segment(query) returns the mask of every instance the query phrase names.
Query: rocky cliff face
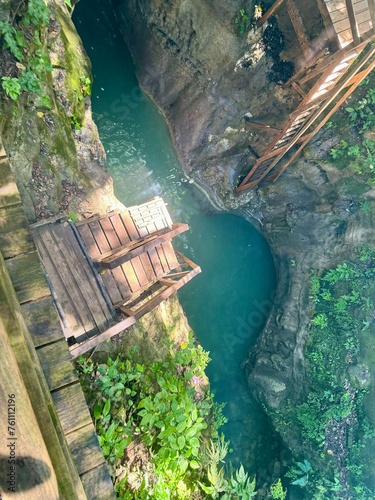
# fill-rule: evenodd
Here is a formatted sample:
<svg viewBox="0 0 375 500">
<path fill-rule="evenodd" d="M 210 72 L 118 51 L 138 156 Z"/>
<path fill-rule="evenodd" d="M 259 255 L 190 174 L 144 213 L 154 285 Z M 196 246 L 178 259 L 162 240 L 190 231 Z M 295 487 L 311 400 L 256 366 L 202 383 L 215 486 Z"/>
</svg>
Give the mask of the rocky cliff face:
<svg viewBox="0 0 375 500">
<path fill-rule="evenodd" d="M 277 124 L 281 123 L 290 110 L 296 97 L 288 90 L 283 90 L 269 82 L 266 75 L 270 65 L 259 45 L 261 32 L 251 30 L 248 35 L 240 35 L 238 26 L 234 22 L 243 7 L 241 0 L 227 0 L 219 3 L 212 1 L 204 2 L 194 1 L 132 0 L 128 1 L 116 0 L 114 6 L 122 26 L 124 35 L 135 58 L 141 85 L 153 98 L 164 113 L 171 128 L 172 136 L 185 171 L 197 181 L 209 186 L 212 195 L 217 196 L 233 207 L 245 202 L 233 197 L 233 184 L 246 163 L 250 133 L 244 123 L 244 115 L 257 116 L 258 121 L 270 119 Z M 254 138 L 252 147 L 262 149 L 262 137 Z M 242 197 L 248 200 L 254 199 L 254 193 Z"/>
<path fill-rule="evenodd" d="M 260 121 L 280 125 L 297 100 L 296 96 L 270 83 L 266 76 L 269 64 L 259 51 L 259 33 L 252 32 L 246 37 L 239 36 L 234 20 L 243 4 L 239 1 L 205 2 L 178 0 L 115 0 L 114 5 L 126 39 L 134 56 L 141 84 L 166 115 L 184 169 L 200 182 L 230 210 L 240 205 L 258 219 L 273 251 L 279 274 L 279 284 L 272 313 L 247 366 L 249 382 L 256 397 L 270 409 L 276 409 L 287 397 L 297 402 L 303 395 L 306 384 L 304 351 L 311 324 L 310 279 L 311 271 L 329 268 L 352 256 L 357 246 L 375 244 L 374 215 L 360 210 L 360 201 L 367 199 L 371 205 L 375 191 L 354 178 L 349 168 L 341 171 L 326 161 L 328 152 L 337 141 L 331 130 L 323 131 L 305 151 L 304 156 L 293 163 L 275 184 L 269 184 L 237 199 L 233 194 L 233 186 L 246 161 L 248 144 L 261 151 L 265 137 L 253 136 L 244 126 L 243 116 L 248 113 Z M 298 454 L 301 450 L 301 437 L 284 434 L 285 438 Z"/>
<path fill-rule="evenodd" d="M 42 50 L 46 49 L 47 59 L 43 64 L 52 66 L 52 71 L 47 71 L 44 76 L 41 93 L 22 92 L 17 103 L 3 94 L 0 103 L 1 114 L 0 121 L 0 133 L 23 200 L 24 208 L 30 221 L 51 216 L 61 211 L 75 213 L 105 211 L 110 207 L 114 207 L 118 204 L 113 195 L 111 178 L 105 167 L 105 154 L 99 139 L 96 126 L 92 120 L 90 98 L 87 92 L 82 92 L 83 78 L 90 79 L 90 63 L 86 56 L 80 39 L 71 20 L 67 5 L 61 0 L 51 0 L 48 4 L 50 9 L 48 26 L 41 35 Z M 28 58 L 31 58 L 35 48 L 25 47 L 25 61 L 21 64 L 5 50 L 1 55 L 3 76 L 18 77 Z M 12 2 L 3 2 L 0 7 L 0 19 L 7 21 L 14 18 Z M 41 99 L 42 94 L 49 97 L 49 104 Z"/>
</svg>

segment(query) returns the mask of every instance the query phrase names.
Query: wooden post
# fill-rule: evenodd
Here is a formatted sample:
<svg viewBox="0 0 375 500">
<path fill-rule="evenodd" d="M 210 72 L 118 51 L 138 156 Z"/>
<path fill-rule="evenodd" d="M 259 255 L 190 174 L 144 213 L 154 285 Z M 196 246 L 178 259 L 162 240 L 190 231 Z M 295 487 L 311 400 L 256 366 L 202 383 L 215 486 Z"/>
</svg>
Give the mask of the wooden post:
<svg viewBox="0 0 375 500">
<path fill-rule="evenodd" d="M 257 27 L 261 27 L 276 11 L 281 5 L 282 4 L 284 0 L 276 0 L 275 2 L 265 13 L 258 21 L 257 23 Z"/>
</svg>

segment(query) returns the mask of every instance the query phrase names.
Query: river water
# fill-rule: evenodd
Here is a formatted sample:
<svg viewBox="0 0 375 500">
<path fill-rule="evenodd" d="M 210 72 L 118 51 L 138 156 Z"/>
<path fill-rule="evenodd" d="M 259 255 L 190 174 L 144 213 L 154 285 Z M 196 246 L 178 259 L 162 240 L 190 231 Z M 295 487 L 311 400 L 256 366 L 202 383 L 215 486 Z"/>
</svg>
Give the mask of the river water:
<svg viewBox="0 0 375 500">
<path fill-rule="evenodd" d="M 227 402 L 224 412 L 229 421 L 223 428 L 226 437 L 230 439 L 233 452 L 228 458 L 236 467 L 241 461 L 251 474 L 263 470 L 274 456 L 276 443 L 262 410 L 249 394 L 241 364 L 245 360 L 263 325 L 271 303 L 270 298 L 276 284 L 274 264 L 267 242 L 257 230 L 243 218 L 229 213 L 214 214 L 205 212 L 196 200 L 197 190 L 183 174 L 164 119 L 155 105 L 139 88 L 131 57 L 116 26 L 109 3 L 98 0 L 81 0 L 77 5 L 73 18 L 93 66 L 94 79 L 92 97 L 94 117 L 106 152 L 109 169 L 114 180 L 115 194 L 127 206 L 144 202 L 156 195 L 161 195 L 168 202 L 173 221 L 189 223 L 190 231 L 179 237 L 176 243 L 185 254 L 201 266 L 202 272 L 179 291 L 180 300 L 195 334 L 212 359 L 207 370 L 213 392 L 218 402 Z"/>
</svg>

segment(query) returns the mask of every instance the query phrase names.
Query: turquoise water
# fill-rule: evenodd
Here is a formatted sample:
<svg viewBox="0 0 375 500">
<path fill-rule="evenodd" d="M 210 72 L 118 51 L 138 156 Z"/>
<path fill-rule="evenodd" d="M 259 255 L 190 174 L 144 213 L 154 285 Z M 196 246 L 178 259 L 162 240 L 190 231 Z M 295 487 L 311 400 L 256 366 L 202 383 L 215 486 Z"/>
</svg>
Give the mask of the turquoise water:
<svg viewBox="0 0 375 500">
<path fill-rule="evenodd" d="M 92 63 L 94 80 L 92 97 L 94 117 L 107 155 L 108 166 L 113 176 L 116 196 L 126 205 L 141 203 L 156 195 L 161 195 L 167 201 L 173 220 L 189 223 L 190 231 L 179 238 L 178 246 L 202 268 L 202 273 L 186 285 L 179 294 L 180 299 L 189 321 L 203 347 L 210 352 L 211 361 L 208 370 L 212 389 L 218 401 L 227 403 L 224 412 L 229 420 L 223 429 L 233 448 L 230 458 L 236 466 L 241 460 L 251 473 L 264 469 L 275 454 L 276 441 L 258 404 L 250 397 L 241 365 L 258 336 L 271 303 L 270 298 L 275 287 L 275 271 L 269 247 L 259 232 L 243 218 L 230 214 L 212 215 L 203 211 L 196 200 L 194 186 L 183 174 L 163 117 L 151 100 L 139 89 L 130 55 L 117 29 L 108 5 L 100 0 L 81 0 L 76 7 L 74 19 Z"/>
</svg>

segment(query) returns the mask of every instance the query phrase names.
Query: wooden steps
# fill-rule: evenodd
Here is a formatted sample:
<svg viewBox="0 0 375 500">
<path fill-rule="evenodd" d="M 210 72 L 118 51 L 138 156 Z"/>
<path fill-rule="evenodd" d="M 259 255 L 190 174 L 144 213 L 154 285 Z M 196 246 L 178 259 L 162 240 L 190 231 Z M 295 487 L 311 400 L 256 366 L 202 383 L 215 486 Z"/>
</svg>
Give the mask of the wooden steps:
<svg viewBox="0 0 375 500">
<path fill-rule="evenodd" d="M 318 5 L 327 29 L 331 25 L 338 42 L 336 53 L 324 56 L 324 51 L 317 57 L 306 55 L 306 64 L 303 70 L 298 71 L 287 83 L 295 88 L 302 100 L 282 128 L 262 154 L 254 153 L 256 159 L 249 171 L 236 189 L 237 193 L 256 187 L 262 180 L 276 180 L 296 156 L 292 149 L 299 144 L 297 151 L 301 151 L 304 146 L 320 129 L 332 114 L 332 109 L 337 110 L 336 102 L 342 103 L 341 95 L 349 96 L 374 66 L 372 59 L 373 55 L 371 43 L 375 38 L 373 23 L 375 19 L 375 9 L 373 0 L 325 0 Z M 307 37 L 298 14 L 297 4 L 291 0 L 287 0 L 287 9 L 301 46 L 306 45 Z M 254 123 L 252 127 L 267 130 L 267 126 Z M 361 59 L 357 58 L 364 50 L 366 55 Z M 280 6 L 281 2 L 276 1 L 274 5 Z M 267 12 L 263 17 L 267 19 Z M 271 127 L 273 131 L 278 130 Z"/>
</svg>

